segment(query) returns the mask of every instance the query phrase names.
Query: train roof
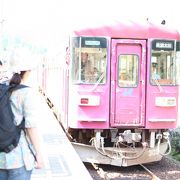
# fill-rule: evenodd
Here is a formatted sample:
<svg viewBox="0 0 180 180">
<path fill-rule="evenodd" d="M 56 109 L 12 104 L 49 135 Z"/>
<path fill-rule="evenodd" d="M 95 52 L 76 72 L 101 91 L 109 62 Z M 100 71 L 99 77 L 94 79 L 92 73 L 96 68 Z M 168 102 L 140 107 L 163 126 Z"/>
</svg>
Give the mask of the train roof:
<svg viewBox="0 0 180 180">
<path fill-rule="evenodd" d="M 128 21 L 114 21 L 116 22 L 104 23 L 99 23 L 95 25 L 91 26 L 91 25 L 83 27 L 80 28 L 73 31 L 74 36 L 102 36 L 114 38 L 130 38 L 147 39 L 151 38 L 174 39 L 180 39 L 180 36 L 178 31 L 174 29 L 169 28 L 165 25 L 159 24 L 159 25 L 151 23 L 152 22 L 146 21 L 142 22 Z"/>
</svg>

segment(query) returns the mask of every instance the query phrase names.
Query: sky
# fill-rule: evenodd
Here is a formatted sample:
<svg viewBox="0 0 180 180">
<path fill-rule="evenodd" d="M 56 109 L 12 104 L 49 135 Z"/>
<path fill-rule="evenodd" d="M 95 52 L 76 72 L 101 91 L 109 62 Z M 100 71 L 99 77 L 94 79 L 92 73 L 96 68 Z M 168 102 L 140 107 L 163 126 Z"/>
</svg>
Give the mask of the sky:
<svg viewBox="0 0 180 180">
<path fill-rule="evenodd" d="M 180 13 L 177 11 L 180 11 L 180 1 L 178 0 L 131 0 L 0 0 L 0 31 L 1 35 L 6 36 L 17 43 L 21 42 L 22 43 L 26 42 L 40 48 L 56 49 L 63 44 L 69 33 L 73 28 L 82 24 L 86 24 L 95 22 L 98 20 L 103 21 L 122 18 L 129 19 L 138 19 L 139 21 L 143 20 L 148 19 L 153 22 L 160 23 L 164 18 L 168 25 L 180 29 Z"/>
</svg>

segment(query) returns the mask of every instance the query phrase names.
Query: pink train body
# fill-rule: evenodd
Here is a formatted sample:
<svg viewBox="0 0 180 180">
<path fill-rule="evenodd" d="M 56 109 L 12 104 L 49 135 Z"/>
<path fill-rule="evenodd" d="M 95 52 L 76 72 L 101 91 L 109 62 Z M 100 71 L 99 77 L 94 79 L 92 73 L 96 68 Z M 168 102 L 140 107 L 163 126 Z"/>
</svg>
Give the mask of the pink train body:
<svg viewBox="0 0 180 180">
<path fill-rule="evenodd" d="M 134 22 L 117 22 L 112 24 L 100 25 L 96 27 L 83 29 L 74 31 L 70 41 L 69 47 L 66 50 L 67 55 L 62 66 L 52 68 L 46 61 L 41 71 L 44 71 L 42 88 L 55 106 L 60 120 L 67 132 L 72 138 L 72 143 L 82 159 L 84 161 L 123 166 L 127 166 L 161 160 L 162 156 L 170 153 L 171 148 L 169 134 L 168 130 L 177 127 L 178 115 L 178 75 L 177 68 L 180 59 L 179 55 L 180 49 L 180 34 L 175 30 L 170 30 L 164 25 L 155 25 L 148 22 L 138 24 Z M 47 79 L 54 77 L 54 83 Z"/>
</svg>

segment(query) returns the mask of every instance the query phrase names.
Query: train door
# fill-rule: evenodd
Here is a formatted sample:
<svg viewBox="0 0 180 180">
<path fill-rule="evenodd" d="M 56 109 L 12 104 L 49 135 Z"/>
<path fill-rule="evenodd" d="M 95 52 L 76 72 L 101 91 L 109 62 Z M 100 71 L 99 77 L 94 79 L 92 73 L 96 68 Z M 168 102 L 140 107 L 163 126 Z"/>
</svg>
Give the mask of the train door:
<svg viewBox="0 0 180 180">
<path fill-rule="evenodd" d="M 112 39 L 112 49 L 111 84 L 111 118 L 110 123 L 111 127 L 116 126 L 143 126 L 144 122 L 145 114 L 144 116 L 145 108 L 145 78 L 146 70 L 145 72 L 146 63 L 145 65 L 146 59 L 146 40 L 122 40 Z"/>
</svg>

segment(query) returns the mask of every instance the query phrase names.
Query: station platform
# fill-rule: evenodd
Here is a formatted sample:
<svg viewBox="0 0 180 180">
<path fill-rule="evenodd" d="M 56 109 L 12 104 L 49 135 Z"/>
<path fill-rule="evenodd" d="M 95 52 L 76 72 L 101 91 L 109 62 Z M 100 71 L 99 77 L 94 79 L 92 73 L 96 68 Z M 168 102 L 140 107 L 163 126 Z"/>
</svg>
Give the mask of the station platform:
<svg viewBox="0 0 180 180">
<path fill-rule="evenodd" d="M 51 110 L 45 102 L 44 100 L 40 106 L 42 111 L 43 117 L 41 117 L 40 125 L 41 123 L 41 125 L 39 129 L 40 131 L 41 144 L 42 144 L 45 163 L 45 168 L 41 169 L 37 169 L 33 170 L 32 178 L 30 179 L 35 180 L 76 180 L 74 179 L 81 180 L 92 180 L 92 178 L 73 147 L 67 137 L 65 133 L 56 119 Z"/>
</svg>

